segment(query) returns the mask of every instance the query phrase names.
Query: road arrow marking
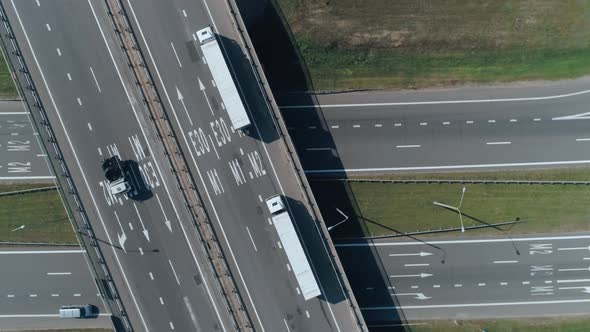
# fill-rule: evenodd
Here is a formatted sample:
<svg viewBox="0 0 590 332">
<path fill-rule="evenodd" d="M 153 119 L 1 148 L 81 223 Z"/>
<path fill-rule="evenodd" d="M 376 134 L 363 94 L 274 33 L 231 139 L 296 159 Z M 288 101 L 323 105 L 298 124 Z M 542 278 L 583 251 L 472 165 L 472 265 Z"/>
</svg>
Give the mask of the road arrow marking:
<svg viewBox="0 0 590 332">
<path fill-rule="evenodd" d="M 168 219 L 166 215 L 161 202 L 159 198 L 159 196 L 156 192 L 156 197 L 163 214 L 164 215 L 165 223 L 168 228 L 171 233 L 172 231 L 171 227 L 171 223 Z"/>
<path fill-rule="evenodd" d="M 114 211 L 115 216 L 118 223 L 120 227 L 122 234 L 123 235 L 119 235 L 118 231 L 117 234 L 119 245 L 126 253 L 126 250 L 124 246 L 125 243 L 127 238 L 122 225 L 119 218 L 117 213 Z"/>
<path fill-rule="evenodd" d="M 578 247 L 562 248 L 557 248 L 558 251 L 565 251 L 582 250 L 589 250 L 590 252 L 590 246 L 586 246 L 588 247 Z"/>
<path fill-rule="evenodd" d="M 552 118 L 552 120 L 571 120 L 586 119 L 590 119 L 590 112 L 585 112 L 587 113 L 582 113 L 573 115 L 557 117 Z"/>
<path fill-rule="evenodd" d="M 143 231 L 142 231 L 148 242 L 150 242 L 149 234 L 147 229 L 145 227 L 143 221 L 135 203 L 133 203 L 135 209 L 139 219 L 142 226 Z"/>
<path fill-rule="evenodd" d="M 193 123 L 186 106 L 184 102 L 184 98 L 179 89 L 176 85 L 177 97 L 179 101 L 180 101 L 183 107 L 191 125 L 192 127 L 193 125 Z"/>
<path fill-rule="evenodd" d="M 586 293 L 590 293 L 590 286 L 583 286 L 579 287 L 560 287 L 557 289 L 562 290 L 567 290 L 582 289 L 582 292 Z"/>
<path fill-rule="evenodd" d="M 420 252 L 418 253 L 397 254 L 389 254 L 390 257 L 395 257 L 412 256 L 418 256 L 423 257 L 432 255 L 432 253 L 426 252 Z"/>
<path fill-rule="evenodd" d="M 414 298 L 420 300 L 424 300 L 432 298 L 433 297 L 428 297 L 426 296 L 422 293 L 401 293 L 395 294 L 397 293 L 392 293 L 392 295 L 399 296 L 414 296 Z"/>
<path fill-rule="evenodd" d="M 590 279 L 570 279 L 568 280 L 557 280 L 557 283 L 577 283 L 586 282 L 590 282 Z"/>
<path fill-rule="evenodd" d="M 205 92 L 205 87 L 201 81 L 200 78 L 198 78 L 199 88 L 201 92 L 202 92 L 210 110 L 212 114 L 213 116 L 214 114 L 214 112 L 209 101 L 209 99 Z"/>
<path fill-rule="evenodd" d="M 558 269 L 559 272 L 576 271 L 590 271 L 590 267 L 585 267 L 587 268 L 576 268 L 562 269 Z"/>
<path fill-rule="evenodd" d="M 392 278 L 396 278 L 413 277 L 417 277 L 424 278 L 428 277 L 433 276 L 433 274 L 423 273 L 419 273 L 421 274 L 405 275 L 391 275 L 388 277 Z"/>
</svg>

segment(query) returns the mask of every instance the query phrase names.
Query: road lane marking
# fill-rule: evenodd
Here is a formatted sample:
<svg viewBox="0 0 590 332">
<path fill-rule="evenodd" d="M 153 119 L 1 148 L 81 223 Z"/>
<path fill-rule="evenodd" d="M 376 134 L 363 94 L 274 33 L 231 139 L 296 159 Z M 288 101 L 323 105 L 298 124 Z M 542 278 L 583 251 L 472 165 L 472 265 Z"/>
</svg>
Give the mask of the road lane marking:
<svg viewBox="0 0 590 332">
<path fill-rule="evenodd" d="M 582 271 L 590 271 L 590 267 L 586 267 L 582 268 L 570 268 L 558 269 L 559 272 L 565 272 Z"/>
<path fill-rule="evenodd" d="M 56 49 L 58 56 L 61 56 L 62 54 L 60 49 L 58 48 Z"/>
<path fill-rule="evenodd" d="M 308 129 L 312 130 L 317 129 L 317 126 L 308 126 Z"/>
<path fill-rule="evenodd" d="M 71 275 L 71 272 L 47 272 L 47 275 Z"/>
<path fill-rule="evenodd" d="M 421 274 L 398 275 L 391 275 L 388 277 L 393 278 L 406 278 L 415 277 L 424 278 L 433 276 L 433 274 L 424 273 L 420 273 Z"/>
<path fill-rule="evenodd" d="M 49 24 L 46 24 L 46 27 L 48 31 L 51 31 L 51 28 Z"/>
<path fill-rule="evenodd" d="M 151 280 L 154 280 L 154 277 L 152 272 L 150 272 L 148 273 Z"/>
<path fill-rule="evenodd" d="M 485 99 L 448 100 L 434 101 L 403 102 L 370 103 L 352 104 L 321 104 L 321 108 L 335 108 L 358 107 L 368 107 L 391 106 L 423 105 L 457 104 L 480 103 L 516 102 L 536 101 L 543 100 L 560 99 L 590 93 L 590 90 L 582 90 L 571 93 L 556 95 L 533 97 L 507 98 Z M 286 105 L 279 108 L 286 109 L 309 108 L 315 108 L 317 105 Z"/>
<path fill-rule="evenodd" d="M 482 287 L 480 286 L 486 286 L 486 283 L 478 283 L 478 286 Z"/>
<path fill-rule="evenodd" d="M 96 85 L 99 92 L 99 93 L 103 92 L 101 90 L 101 88 L 96 77 L 92 67 L 89 67 L 90 71 Z"/>
<path fill-rule="evenodd" d="M 8 294 L 7 297 L 9 298 L 13 298 L 16 296 L 12 294 Z"/>
<path fill-rule="evenodd" d="M 67 73 L 67 77 L 70 82 L 72 79 L 71 74 L 69 73 Z"/>
<path fill-rule="evenodd" d="M 360 125 L 356 124 L 352 126 L 354 127 L 352 128 L 360 128 Z"/>
<path fill-rule="evenodd" d="M 461 284 L 454 284 L 454 287 L 458 288 L 464 286 Z"/>
<path fill-rule="evenodd" d="M 577 142 L 584 141 L 590 141 L 590 138 L 580 138 L 576 139 Z"/>
<path fill-rule="evenodd" d="M 99 156 L 103 156 L 103 154 L 101 149 L 99 146 L 98 151 Z"/>
<path fill-rule="evenodd" d="M 396 127 L 400 127 L 403 125 L 400 123 L 395 123 L 394 126 Z"/>
<path fill-rule="evenodd" d="M 170 42 L 171 47 L 176 58 L 180 68 L 182 68 L 182 64 L 181 63 L 178 55 L 174 46 L 172 42 Z"/>
<path fill-rule="evenodd" d="M 288 271 L 291 271 L 291 267 L 289 263 L 286 264 Z"/>
<path fill-rule="evenodd" d="M 83 253 L 86 251 L 84 250 L 36 250 L 32 250 L 30 251 L 0 251 L 0 254 L 8 255 L 13 254 L 59 254 L 78 253 Z"/>
<path fill-rule="evenodd" d="M 495 120 L 488 120 L 488 123 L 494 123 L 497 121 Z"/>
<path fill-rule="evenodd" d="M 536 122 L 541 121 L 541 118 L 535 118 L 532 120 Z"/>
<path fill-rule="evenodd" d="M 375 124 L 374 127 L 380 128 L 381 126 L 382 128 L 382 124 Z"/>
<path fill-rule="evenodd" d="M 309 318 L 310 318 L 310 314 L 308 310 L 306 310 L 305 313 L 306 313 L 306 317 Z"/>
<path fill-rule="evenodd" d="M 421 121 L 420 126 L 425 126 L 429 124 L 426 122 L 422 122 Z"/>
<path fill-rule="evenodd" d="M 413 289 L 416 289 L 420 287 L 416 285 L 414 285 L 410 287 Z"/>
<path fill-rule="evenodd" d="M 530 283 L 530 281 L 524 281 L 523 280 L 522 285 L 529 285 Z"/>
<path fill-rule="evenodd" d="M 416 264 L 404 264 L 405 267 L 419 267 L 428 266 L 431 264 L 427 263 L 418 263 Z"/>
<path fill-rule="evenodd" d="M 546 279 L 545 284 L 551 284 L 554 282 L 551 280 L 547 280 Z"/>
<path fill-rule="evenodd" d="M 500 282 L 500 285 L 505 286 L 507 285 L 507 282 Z"/>
<path fill-rule="evenodd" d="M 516 121 L 517 123 L 517 119 L 510 119 L 509 122 L 515 123 Z"/>
<path fill-rule="evenodd" d="M 288 332 L 290 332 L 290 329 L 287 322 L 285 318 L 283 318 L 283 321 L 286 327 Z"/>
<path fill-rule="evenodd" d="M 0 115 L 27 115 L 31 113 L 28 112 L 0 112 Z"/>
<path fill-rule="evenodd" d="M 170 321 L 169 323 L 171 330 L 174 330 L 175 329 L 173 323 Z"/>
<path fill-rule="evenodd" d="M 82 295 L 80 293 L 76 293 L 72 295 L 75 297 L 79 297 Z"/>
<path fill-rule="evenodd" d="M 340 128 L 339 127 L 339 125 L 332 125 L 331 128 L 336 129 Z"/>
<path fill-rule="evenodd" d="M 493 261 L 494 264 L 507 264 L 518 263 L 518 261 L 516 260 L 508 260 L 506 261 Z"/>
<path fill-rule="evenodd" d="M 159 297 L 159 302 L 160 300 L 161 305 L 164 305 L 164 301 L 163 301 L 162 297 Z"/>
<path fill-rule="evenodd" d="M 425 309 L 448 308 L 477 307 L 484 307 L 507 306 L 530 305 L 555 304 L 582 303 L 586 303 L 590 302 L 590 299 L 576 299 L 572 300 L 559 300 L 537 301 L 509 302 L 476 303 L 454 304 L 425 305 L 394 306 L 372 307 L 368 307 L 360 308 L 360 310 L 365 311 L 388 310 L 411 309 Z"/>
<path fill-rule="evenodd" d="M 422 146 L 420 145 L 396 145 L 396 148 L 419 148 Z"/>
<path fill-rule="evenodd" d="M 36 3 L 39 8 L 40 6 L 40 0 L 36 0 Z"/>
<path fill-rule="evenodd" d="M 451 169 L 486 168 L 520 167 L 537 166 L 564 165 L 571 165 L 590 164 L 590 160 L 575 160 L 573 161 L 563 161 L 541 162 L 506 163 L 500 164 L 479 164 L 451 165 L 429 166 L 399 167 L 368 168 L 331 169 L 319 169 L 305 170 L 305 174 L 325 174 L 332 173 L 355 172 L 373 172 L 396 171 L 421 170 L 446 170 Z"/>
<path fill-rule="evenodd" d="M 498 141 L 494 142 L 486 142 L 487 145 L 509 145 L 512 143 L 509 141 Z"/>
<path fill-rule="evenodd" d="M 254 241 L 250 231 L 247 225 L 246 228 L 246 229 L 250 239 L 255 250 L 257 253 L 257 248 Z"/>
<path fill-rule="evenodd" d="M 433 288 L 440 288 L 440 285 L 433 285 Z"/>
<path fill-rule="evenodd" d="M 419 257 L 429 256 L 433 254 L 429 252 L 419 252 L 417 253 L 413 253 L 395 254 L 388 254 L 389 257 L 395 257 L 412 256 L 421 256 Z"/>
<path fill-rule="evenodd" d="M 590 246 L 585 246 L 587 247 L 567 247 L 557 248 L 558 251 L 564 251 L 581 250 L 589 250 L 590 252 Z"/>
<path fill-rule="evenodd" d="M 175 278 L 178 285 L 180 285 L 180 282 L 175 270 L 172 263 L 170 259 L 168 260 L 173 273 Z"/>
<path fill-rule="evenodd" d="M 466 124 L 472 124 L 475 122 L 473 121 L 470 120 L 466 121 Z"/>
<path fill-rule="evenodd" d="M 38 296 L 36 295 L 38 294 L 29 294 L 29 297 L 33 298 Z"/>
<path fill-rule="evenodd" d="M 144 254 L 142 247 L 138 247 L 139 250 L 141 255 L 145 255 Z"/>
<path fill-rule="evenodd" d="M 182 11 L 183 15 L 185 18 L 188 17 L 186 12 L 187 11 L 183 9 Z"/>
<path fill-rule="evenodd" d="M 80 105 L 78 106 L 82 106 L 82 102 L 80 97 L 77 97 L 77 103 Z"/>
<path fill-rule="evenodd" d="M 93 129 L 90 123 L 86 124 L 88 125 L 89 131 L 93 131 Z"/>
<path fill-rule="evenodd" d="M 59 294 L 51 294 L 51 297 L 59 297 Z"/>
<path fill-rule="evenodd" d="M 448 125 L 451 123 L 447 121 L 446 121 L 442 123 L 444 124 L 442 125 Z"/>
</svg>

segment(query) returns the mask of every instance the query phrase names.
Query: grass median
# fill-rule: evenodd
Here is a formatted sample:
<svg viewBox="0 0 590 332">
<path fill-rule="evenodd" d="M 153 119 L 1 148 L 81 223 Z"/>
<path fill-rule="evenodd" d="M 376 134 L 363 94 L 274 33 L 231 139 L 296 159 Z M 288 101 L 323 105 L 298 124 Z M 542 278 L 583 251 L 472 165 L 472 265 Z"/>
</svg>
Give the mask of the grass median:
<svg viewBox="0 0 590 332">
<path fill-rule="evenodd" d="M 57 189 L 42 191 L 0 196 L 0 242 L 38 242 L 75 244 L 77 241 Z M 15 185 L 0 185 L 0 193 L 50 186 L 52 184 L 17 184 Z M 24 228 L 18 230 L 23 224 Z"/>
<path fill-rule="evenodd" d="M 570 318 L 565 319 L 561 318 L 551 319 L 545 319 L 541 318 L 512 320 L 480 321 L 460 321 L 456 322 L 441 321 L 422 323 L 419 325 L 411 325 L 411 332 L 480 332 L 484 331 L 491 332 L 583 332 L 588 331 L 588 326 L 590 326 L 590 319 L 585 317 L 581 318 Z"/>
<path fill-rule="evenodd" d="M 374 0 L 363 1 L 353 0 L 326 1 L 322 0 L 278 0 L 308 68 L 315 90 L 377 89 L 382 88 L 419 88 L 462 84 L 471 82 L 480 83 L 546 79 L 550 80 L 576 77 L 590 73 L 590 21 L 586 15 L 590 10 L 590 1 L 522 0 L 458 0 L 454 1 Z"/>
<path fill-rule="evenodd" d="M 523 222 L 511 227 L 506 226 L 502 228 L 513 234 L 590 231 L 590 185 L 491 184 L 365 183 L 351 182 L 350 192 L 359 209 L 358 221 L 365 225 L 366 235 L 375 236 L 394 234 L 396 232 L 410 232 L 461 227 L 458 213 L 433 205 L 434 201 L 457 207 L 461 199 L 462 187 L 466 190 L 461 210 L 463 214 L 463 222 L 466 227 L 512 221 L 518 218 Z M 388 176 L 392 178 L 413 179 L 417 178 L 430 179 L 502 179 L 525 180 L 590 180 L 590 169 L 581 169 L 467 173 L 404 175 Z M 498 234 L 502 231 L 490 227 L 483 229 L 466 231 L 466 235 Z M 322 184 L 330 186 L 330 182 Z M 456 232 L 448 235 L 461 234 Z"/>
</svg>

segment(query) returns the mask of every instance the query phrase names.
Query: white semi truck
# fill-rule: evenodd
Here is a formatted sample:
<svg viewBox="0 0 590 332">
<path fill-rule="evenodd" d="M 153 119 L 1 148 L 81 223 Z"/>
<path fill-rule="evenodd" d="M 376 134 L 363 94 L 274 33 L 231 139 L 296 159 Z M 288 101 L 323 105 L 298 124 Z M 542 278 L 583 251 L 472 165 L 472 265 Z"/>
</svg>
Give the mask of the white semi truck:
<svg viewBox="0 0 590 332">
<path fill-rule="evenodd" d="M 210 69 L 211 73 L 231 122 L 234 129 L 238 129 L 243 128 L 249 125 L 250 121 L 241 98 L 239 94 L 234 81 L 230 73 L 229 69 L 214 33 L 209 26 L 196 32 L 204 57 Z"/>
<path fill-rule="evenodd" d="M 277 231 L 282 245 L 286 254 L 293 273 L 295 274 L 300 290 L 306 301 L 322 294 L 303 248 L 288 211 L 286 209 L 283 201 L 280 195 L 270 197 L 266 201 L 267 207 L 271 213 L 274 226 Z"/>
</svg>

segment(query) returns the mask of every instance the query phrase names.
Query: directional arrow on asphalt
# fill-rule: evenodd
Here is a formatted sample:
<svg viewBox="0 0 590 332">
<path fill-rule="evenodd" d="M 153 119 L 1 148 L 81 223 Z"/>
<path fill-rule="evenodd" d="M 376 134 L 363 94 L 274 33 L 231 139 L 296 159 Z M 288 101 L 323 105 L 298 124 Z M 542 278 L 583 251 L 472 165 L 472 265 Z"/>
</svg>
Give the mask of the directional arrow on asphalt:
<svg viewBox="0 0 590 332">
<path fill-rule="evenodd" d="M 590 293 L 590 286 L 582 286 L 578 287 L 560 287 L 557 289 L 564 290 L 569 290 L 582 289 L 582 292 L 586 293 Z"/>
<path fill-rule="evenodd" d="M 394 293 L 391 295 L 400 296 L 414 296 L 414 298 L 420 300 L 424 300 L 432 298 L 433 297 L 428 297 L 426 296 L 422 293 Z"/>
<path fill-rule="evenodd" d="M 573 271 L 590 271 L 590 267 L 587 267 L 583 268 L 575 268 L 561 269 L 557 270 L 560 272 Z"/>
<path fill-rule="evenodd" d="M 114 211 L 115 216 L 118 223 L 120 227 L 122 234 L 123 235 L 119 235 L 118 231 L 117 234 L 119 245 L 126 253 L 126 250 L 124 246 L 125 243 L 127 238 L 122 225 L 119 218 L 117 213 Z"/>
<path fill-rule="evenodd" d="M 212 108 L 208 98 L 205 92 L 205 87 L 201 81 L 200 78 L 198 78 L 199 88 L 201 92 L 202 92 L 210 110 L 212 114 L 213 116 L 214 114 L 214 112 Z"/>
<path fill-rule="evenodd" d="M 557 117 L 552 118 L 552 120 L 575 120 L 586 119 L 590 119 L 590 112 L 585 112 L 587 113 L 582 113 L 573 115 Z"/>
<path fill-rule="evenodd" d="M 432 255 L 432 253 L 426 252 L 420 252 L 418 253 L 414 253 L 396 254 L 389 254 L 390 257 L 395 257 L 412 256 L 419 256 L 421 257 L 428 256 Z"/>
<path fill-rule="evenodd" d="M 561 248 L 557 248 L 558 251 L 565 251 L 582 250 L 589 250 L 590 252 L 590 246 L 586 246 L 588 247 L 577 247 Z"/>
<path fill-rule="evenodd" d="M 135 203 L 133 204 L 139 219 L 142 227 L 143 231 L 142 231 L 148 242 L 150 242 L 149 234 L 147 229 L 146 229 L 141 217 L 140 213 L 139 212 Z"/>
<path fill-rule="evenodd" d="M 166 225 L 170 232 L 172 232 L 171 223 L 168 219 L 166 215 L 161 202 L 157 193 L 156 196 L 156 197 L 160 207 L 164 216 L 165 221 L 164 221 Z"/>
<path fill-rule="evenodd" d="M 181 103 L 183 107 L 191 125 L 192 127 L 193 123 L 192 120 L 190 116 L 186 106 L 184 102 L 184 98 L 180 91 L 178 87 L 176 85 L 177 97 L 178 99 Z"/>
<path fill-rule="evenodd" d="M 433 276 L 433 274 L 423 273 L 419 273 L 421 274 L 403 275 L 390 275 L 390 278 L 398 278 L 415 277 L 425 278 L 428 277 Z"/>
</svg>

